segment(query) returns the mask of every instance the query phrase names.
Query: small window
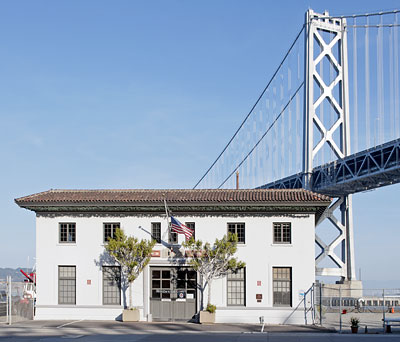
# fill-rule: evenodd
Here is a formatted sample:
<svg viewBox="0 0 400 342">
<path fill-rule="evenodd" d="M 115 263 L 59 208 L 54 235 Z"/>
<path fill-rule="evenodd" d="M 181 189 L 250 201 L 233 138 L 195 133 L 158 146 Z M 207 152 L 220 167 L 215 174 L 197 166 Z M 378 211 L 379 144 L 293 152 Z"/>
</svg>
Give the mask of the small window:
<svg viewBox="0 0 400 342">
<path fill-rule="evenodd" d="M 152 223 L 151 225 L 151 229 L 152 239 L 156 241 L 157 243 L 161 243 L 161 223 L 157 222 L 158 223 Z"/>
<path fill-rule="evenodd" d="M 186 222 L 185 225 L 189 228 L 193 230 L 193 234 L 192 236 L 194 240 L 195 238 L 195 223 L 193 222 Z"/>
<path fill-rule="evenodd" d="M 274 230 L 273 235 L 273 240 L 274 244 L 291 244 L 291 223 L 274 223 L 273 226 Z"/>
<path fill-rule="evenodd" d="M 245 224 L 243 223 L 228 223 L 228 233 L 238 234 L 237 235 L 238 239 L 238 243 L 245 243 Z"/>
<path fill-rule="evenodd" d="M 103 227 L 104 242 L 108 242 L 109 239 L 114 238 L 115 234 L 117 229 L 120 229 L 120 223 L 105 223 L 104 222 Z"/>
<path fill-rule="evenodd" d="M 245 306 L 245 267 L 235 272 L 229 272 L 227 275 L 227 306 Z"/>
<path fill-rule="evenodd" d="M 176 232 L 172 232 L 174 231 L 169 230 L 169 243 L 172 244 L 177 244 L 178 242 L 178 233 Z"/>
<path fill-rule="evenodd" d="M 273 267 L 273 306 L 292 306 L 292 269 L 289 267 Z"/>
<path fill-rule="evenodd" d="M 60 223 L 59 226 L 59 242 L 62 243 L 75 243 L 76 241 L 76 227 L 75 223 Z"/>
<path fill-rule="evenodd" d="M 58 304 L 76 304 L 76 266 L 58 266 Z"/>
<path fill-rule="evenodd" d="M 121 274 L 119 266 L 103 266 L 103 305 L 121 305 Z"/>
</svg>

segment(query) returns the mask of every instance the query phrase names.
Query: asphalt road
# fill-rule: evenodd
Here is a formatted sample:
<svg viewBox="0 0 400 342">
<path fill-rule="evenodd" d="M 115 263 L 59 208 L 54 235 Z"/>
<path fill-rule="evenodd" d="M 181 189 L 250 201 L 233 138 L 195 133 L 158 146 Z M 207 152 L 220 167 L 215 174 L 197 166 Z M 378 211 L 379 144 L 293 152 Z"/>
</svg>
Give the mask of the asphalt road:
<svg viewBox="0 0 400 342">
<path fill-rule="evenodd" d="M 31 341 L 57 342 L 76 341 L 88 342 L 93 341 L 133 341 L 154 342 L 158 341 L 167 342 L 208 342 L 215 341 L 228 342 L 232 341 L 239 342 L 245 341 L 292 342 L 347 341 L 352 340 L 373 342 L 379 340 L 387 342 L 395 341 L 400 342 L 400 328 L 392 334 L 342 334 L 334 333 L 328 330 L 307 326 L 266 326 L 265 332 L 261 333 L 259 325 L 234 324 L 223 324 L 203 325 L 187 323 L 132 323 L 83 321 L 30 321 L 17 323 L 10 326 L 0 323 L 0 341 L 20 342 Z"/>
</svg>

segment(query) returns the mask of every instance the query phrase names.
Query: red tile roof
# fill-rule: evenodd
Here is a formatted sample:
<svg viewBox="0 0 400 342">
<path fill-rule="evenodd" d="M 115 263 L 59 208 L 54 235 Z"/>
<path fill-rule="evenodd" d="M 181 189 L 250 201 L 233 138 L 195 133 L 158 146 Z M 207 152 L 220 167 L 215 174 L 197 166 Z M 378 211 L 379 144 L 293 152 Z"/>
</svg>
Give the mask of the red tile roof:
<svg viewBox="0 0 400 342">
<path fill-rule="evenodd" d="M 98 190 L 52 190 L 54 189 L 15 199 L 16 203 L 21 206 L 32 205 L 58 204 L 101 203 L 152 204 L 163 203 L 164 199 L 169 203 L 243 203 L 290 203 L 288 202 L 305 203 L 310 202 L 314 203 L 327 204 L 331 202 L 330 197 L 302 189 L 242 189 L 238 190 L 214 189 L 182 189 L 156 190 L 146 189 Z"/>
</svg>

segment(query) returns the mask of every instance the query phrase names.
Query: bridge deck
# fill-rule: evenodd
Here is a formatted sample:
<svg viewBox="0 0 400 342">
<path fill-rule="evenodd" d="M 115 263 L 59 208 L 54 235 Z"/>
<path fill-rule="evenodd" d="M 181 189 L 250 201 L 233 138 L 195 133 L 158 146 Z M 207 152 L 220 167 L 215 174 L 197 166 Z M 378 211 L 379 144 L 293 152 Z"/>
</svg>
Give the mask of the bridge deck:
<svg viewBox="0 0 400 342">
<path fill-rule="evenodd" d="M 357 153 L 339 160 L 322 165 L 314 168 L 311 179 L 312 189 L 314 191 L 336 197 L 364 191 L 400 182 L 400 138 Z M 299 173 L 277 181 L 261 186 L 261 188 L 299 188 L 303 187 L 304 173 Z"/>
</svg>

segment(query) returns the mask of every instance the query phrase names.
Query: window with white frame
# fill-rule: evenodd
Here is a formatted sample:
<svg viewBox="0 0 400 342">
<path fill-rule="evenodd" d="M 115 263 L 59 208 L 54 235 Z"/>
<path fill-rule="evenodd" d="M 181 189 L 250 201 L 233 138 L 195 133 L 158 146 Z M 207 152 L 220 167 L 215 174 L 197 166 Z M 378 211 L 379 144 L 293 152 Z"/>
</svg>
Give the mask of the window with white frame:
<svg viewBox="0 0 400 342">
<path fill-rule="evenodd" d="M 115 234 L 117 229 L 120 229 L 120 223 L 103 223 L 103 230 L 104 242 L 108 242 L 109 239 L 114 238 Z"/>
<path fill-rule="evenodd" d="M 238 243 L 243 244 L 245 243 L 245 223 L 228 223 L 228 233 L 238 234 L 237 235 L 238 239 Z"/>
<path fill-rule="evenodd" d="M 273 243 L 276 244 L 290 244 L 292 243 L 291 224 L 292 223 L 273 223 Z"/>
<path fill-rule="evenodd" d="M 76 266 L 58 266 L 58 304 L 76 304 Z"/>
<path fill-rule="evenodd" d="M 292 267 L 273 267 L 273 306 L 292 306 Z"/>
<path fill-rule="evenodd" d="M 121 272 L 119 266 L 102 266 L 103 274 L 103 305 L 121 305 Z"/>
<path fill-rule="evenodd" d="M 161 223 L 159 222 L 154 222 L 156 223 L 151 223 L 151 231 L 152 239 L 156 241 L 157 243 L 161 243 Z"/>
<path fill-rule="evenodd" d="M 245 306 L 246 302 L 245 279 L 245 268 L 241 268 L 235 272 L 229 271 L 227 275 L 227 306 Z"/>
<path fill-rule="evenodd" d="M 74 223 L 59 223 L 59 242 L 62 243 L 75 243 L 76 241 L 76 224 Z"/>
</svg>

